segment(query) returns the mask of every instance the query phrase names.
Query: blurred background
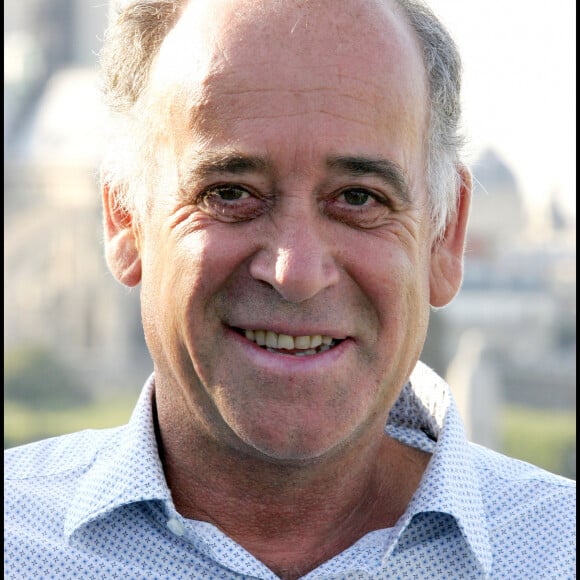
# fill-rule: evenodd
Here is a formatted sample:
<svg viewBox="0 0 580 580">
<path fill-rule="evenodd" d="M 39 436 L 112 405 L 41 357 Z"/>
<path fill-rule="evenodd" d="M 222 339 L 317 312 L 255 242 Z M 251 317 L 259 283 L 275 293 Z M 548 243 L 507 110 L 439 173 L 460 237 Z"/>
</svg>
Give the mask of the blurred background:
<svg viewBox="0 0 580 580">
<path fill-rule="evenodd" d="M 466 152 L 476 183 L 467 252 L 463 291 L 449 307 L 433 313 L 422 359 L 450 381 L 472 440 L 575 479 L 576 475 L 575 417 L 576 337 L 575 102 L 576 98 L 575 1 L 557 0 L 548 5 L 538 0 L 431 0 L 431 4 L 455 37 L 463 56 L 465 129 L 469 142 Z M 107 271 L 103 255 L 100 200 L 97 175 L 101 146 L 102 107 L 97 84 L 97 56 L 108 13 L 107 3 L 85 0 L 14 0 L 5 4 L 4 17 L 4 443 L 5 447 L 79 429 L 115 426 L 127 421 L 140 390 L 152 368 L 141 330 L 138 291 L 122 288 Z"/>
</svg>

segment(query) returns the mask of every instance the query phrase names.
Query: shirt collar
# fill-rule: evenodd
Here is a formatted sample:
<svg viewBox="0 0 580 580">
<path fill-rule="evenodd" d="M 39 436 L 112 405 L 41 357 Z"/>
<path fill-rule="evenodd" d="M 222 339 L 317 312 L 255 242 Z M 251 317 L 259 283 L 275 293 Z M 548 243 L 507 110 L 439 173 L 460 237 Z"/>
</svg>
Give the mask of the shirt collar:
<svg viewBox="0 0 580 580">
<path fill-rule="evenodd" d="M 480 478 L 474 465 L 469 443 L 453 396 L 447 383 L 423 363 L 419 361 L 390 414 L 386 432 L 396 437 L 398 433 L 408 430 L 423 432 L 428 440 L 436 440 L 432 456 L 418 489 L 405 512 L 394 529 L 392 537 L 396 539 L 389 548 L 385 557 L 391 553 L 417 514 L 428 512 L 439 512 L 451 515 L 455 520 L 466 542 L 485 576 L 489 575 L 492 563 L 490 539 L 480 485 Z"/>
<path fill-rule="evenodd" d="M 424 364 L 419 361 L 390 414 L 386 429 L 387 433 L 405 442 L 405 434 L 422 435 L 424 448 L 434 452 L 418 489 L 404 514 L 394 528 L 392 537 L 396 538 L 385 554 L 385 558 L 393 551 L 416 515 L 425 512 L 439 512 L 451 515 L 455 519 L 464 538 L 485 574 L 489 573 L 491 566 L 491 553 L 488 529 L 479 484 L 479 479 L 471 458 L 469 446 L 458 411 L 449 387 L 441 378 Z M 176 512 L 165 478 L 157 446 L 154 422 L 154 375 L 150 376 L 144 387 L 128 424 L 119 430 L 99 452 L 81 480 L 65 519 L 64 534 L 69 540 L 86 525 L 125 505 L 142 501 L 162 501 L 170 514 Z M 124 465 L 124 470 L 116 469 L 118 465 Z"/>
<path fill-rule="evenodd" d="M 170 491 L 167 485 L 158 451 L 154 422 L 154 376 L 151 375 L 144 386 L 128 424 L 117 430 L 98 453 L 80 481 L 66 516 L 64 526 L 65 537 L 69 539 L 84 526 L 122 506 L 136 502 L 158 500 L 165 502 L 174 509 Z M 124 469 L 117 469 L 120 464 Z"/>
</svg>

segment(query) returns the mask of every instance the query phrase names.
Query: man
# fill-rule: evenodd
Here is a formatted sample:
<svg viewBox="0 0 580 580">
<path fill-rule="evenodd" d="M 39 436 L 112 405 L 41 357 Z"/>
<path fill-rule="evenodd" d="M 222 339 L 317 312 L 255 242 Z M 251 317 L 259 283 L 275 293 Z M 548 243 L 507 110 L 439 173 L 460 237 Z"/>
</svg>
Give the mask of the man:
<svg viewBox="0 0 580 580">
<path fill-rule="evenodd" d="M 470 174 L 459 159 L 459 60 L 452 42 L 427 7 L 404 0 L 202 0 L 152 2 L 137 0 L 115 13 L 103 52 L 106 91 L 116 119 L 102 176 L 107 258 L 111 271 L 122 284 L 140 287 L 144 332 L 155 367 L 127 427 L 78 433 L 7 452 L 5 565 L 7 577 L 108 578 L 574 578 L 574 483 L 466 442 L 449 388 L 418 360 L 425 340 L 430 308 L 449 304 L 459 289 L 471 191 Z"/>
</svg>

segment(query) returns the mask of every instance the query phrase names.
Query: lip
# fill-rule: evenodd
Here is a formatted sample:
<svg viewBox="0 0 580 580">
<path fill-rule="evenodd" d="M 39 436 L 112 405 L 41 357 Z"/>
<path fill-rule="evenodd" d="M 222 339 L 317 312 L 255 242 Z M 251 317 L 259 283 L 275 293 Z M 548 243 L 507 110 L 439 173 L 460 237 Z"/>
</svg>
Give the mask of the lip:
<svg viewBox="0 0 580 580">
<path fill-rule="evenodd" d="M 259 346 L 254 342 L 247 339 L 232 328 L 226 326 L 226 340 L 232 340 L 242 351 L 250 363 L 261 369 L 277 374 L 325 373 L 337 365 L 354 347 L 354 341 L 347 337 L 334 347 L 318 354 L 299 357 L 294 355 L 273 353 Z"/>
</svg>

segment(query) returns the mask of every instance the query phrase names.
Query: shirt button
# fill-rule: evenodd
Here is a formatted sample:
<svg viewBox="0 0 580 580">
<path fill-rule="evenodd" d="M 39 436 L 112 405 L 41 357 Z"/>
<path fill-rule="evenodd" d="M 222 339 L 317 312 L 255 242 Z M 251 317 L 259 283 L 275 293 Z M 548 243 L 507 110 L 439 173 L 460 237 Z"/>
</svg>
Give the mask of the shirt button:
<svg viewBox="0 0 580 580">
<path fill-rule="evenodd" d="M 177 536 L 183 536 L 185 533 L 185 529 L 183 525 L 177 518 L 172 518 L 167 521 L 167 526 L 171 532 Z"/>
</svg>

